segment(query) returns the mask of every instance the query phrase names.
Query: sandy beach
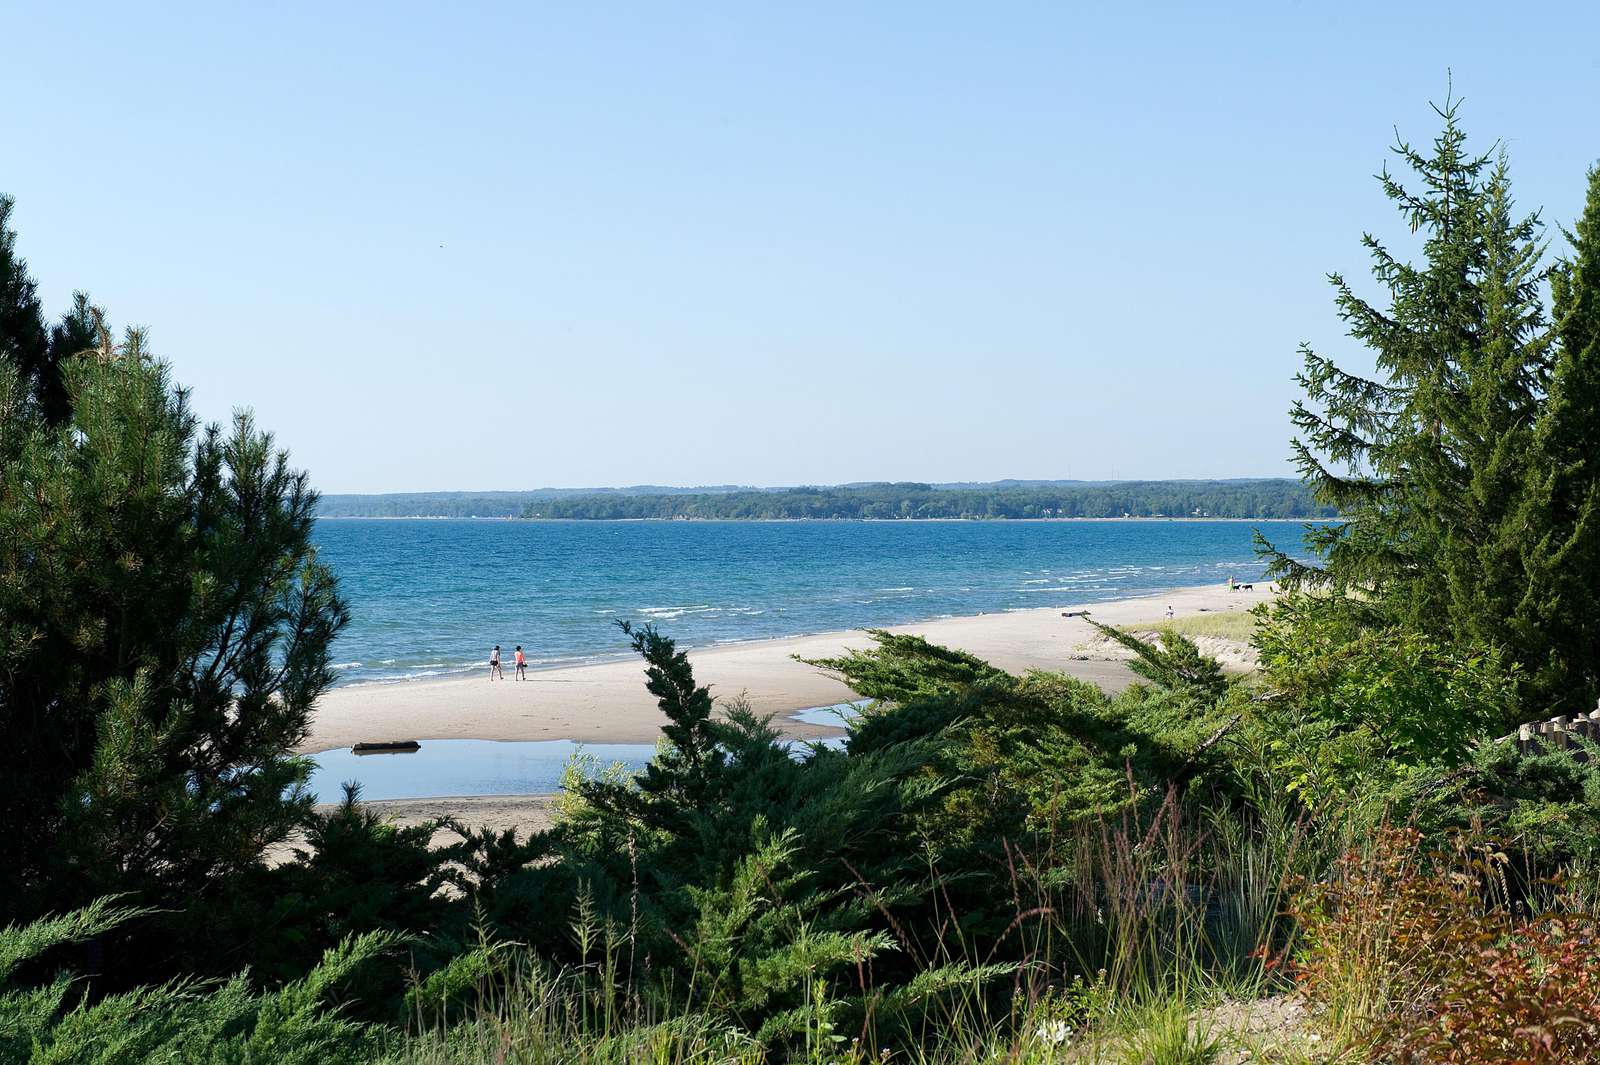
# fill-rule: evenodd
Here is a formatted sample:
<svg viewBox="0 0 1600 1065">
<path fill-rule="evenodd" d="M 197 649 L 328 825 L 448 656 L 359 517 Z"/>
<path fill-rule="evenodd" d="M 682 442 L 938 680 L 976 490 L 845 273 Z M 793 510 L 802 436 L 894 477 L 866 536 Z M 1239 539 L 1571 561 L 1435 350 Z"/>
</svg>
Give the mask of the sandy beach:
<svg viewBox="0 0 1600 1065">
<path fill-rule="evenodd" d="M 489 681 L 485 675 L 348 686 L 332 690 L 320 700 L 304 751 L 315 752 L 364 742 L 409 739 L 571 740 L 592 743 L 654 742 L 664 719 L 645 687 L 641 662 L 630 660 L 528 673 L 528 681 Z M 1082 618 L 1063 618 L 1062 613 L 1088 609 L 1096 620 L 1116 626 L 1164 620 L 1169 605 L 1176 617 L 1223 611 L 1245 611 L 1272 596 L 1264 583 L 1253 591 L 1229 592 L 1225 585 L 1182 588 L 1148 597 L 933 620 L 892 627 L 891 632 L 920 634 L 932 642 L 968 651 L 1012 672 L 1040 669 L 1066 672 L 1116 691 L 1131 681 L 1122 649 L 1110 645 Z M 713 647 L 689 652 L 697 677 L 721 699 L 743 695 L 757 712 L 778 715 L 786 734 L 800 739 L 836 733 L 835 729 L 782 720 L 783 715 L 809 707 L 834 704 L 854 697 L 842 683 L 793 657 L 819 658 L 871 645 L 865 633 L 858 630 Z M 1206 647 L 1233 668 L 1249 668 L 1232 647 Z"/>
</svg>

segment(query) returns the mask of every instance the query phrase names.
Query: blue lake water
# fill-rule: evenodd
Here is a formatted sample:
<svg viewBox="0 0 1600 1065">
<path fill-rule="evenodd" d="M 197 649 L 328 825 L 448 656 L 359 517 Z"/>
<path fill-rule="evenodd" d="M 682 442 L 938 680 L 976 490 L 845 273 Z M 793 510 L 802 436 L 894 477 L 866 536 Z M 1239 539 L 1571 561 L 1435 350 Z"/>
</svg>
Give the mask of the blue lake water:
<svg viewBox="0 0 1600 1065">
<path fill-rule="evenodd" d="M 533 668 L 582 663 L 627 653 L 614 619 L 653 623 L 688 647 L 978 613 L 1092 602 L 1190 585 L 1258 577 L 1262 569 L 1252 550 L 1252 528 L 1259 526 L 1282 547 L 1298 543 L 1301 523 L 1176 521 L 1098 522 L 557 522 L 345 519 L 319 521 L 315 534 L 322 558 L 334 567 L 355 617 L 333 647 L 341 683 L 400 680 L 482 669 L 495 642 L 509 664 L 513 645 L 522 644 Z"/>
</svg>

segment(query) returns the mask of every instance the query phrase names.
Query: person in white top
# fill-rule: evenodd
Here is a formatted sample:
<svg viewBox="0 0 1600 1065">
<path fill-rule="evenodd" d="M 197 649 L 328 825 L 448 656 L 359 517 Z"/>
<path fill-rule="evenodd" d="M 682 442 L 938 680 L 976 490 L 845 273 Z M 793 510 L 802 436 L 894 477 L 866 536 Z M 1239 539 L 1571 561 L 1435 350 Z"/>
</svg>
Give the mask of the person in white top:
<svg viewBox="0 0 1600 1065">
<path fill-rule="evenodd" d="M 495 645 L 492 650 L 490 658 L 490 679 L 504 679 L 500 659 L 500 645 Z"/>
</svg>

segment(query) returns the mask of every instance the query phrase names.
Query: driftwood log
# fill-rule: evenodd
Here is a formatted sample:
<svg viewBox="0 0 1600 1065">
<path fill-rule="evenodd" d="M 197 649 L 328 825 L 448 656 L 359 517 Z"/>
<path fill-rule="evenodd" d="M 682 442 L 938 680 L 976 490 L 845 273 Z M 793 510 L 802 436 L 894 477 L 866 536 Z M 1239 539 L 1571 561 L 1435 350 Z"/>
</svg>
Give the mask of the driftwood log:
<svg viewBox="0 0 1600 1065">
<path fill-rule="evenodd" d="M 414 753 L 420 749 L 420 743 L 413 740 L 406 741 L 365 742 L 353 744 L 351 750 L 354 755 Z"/>
</svg>

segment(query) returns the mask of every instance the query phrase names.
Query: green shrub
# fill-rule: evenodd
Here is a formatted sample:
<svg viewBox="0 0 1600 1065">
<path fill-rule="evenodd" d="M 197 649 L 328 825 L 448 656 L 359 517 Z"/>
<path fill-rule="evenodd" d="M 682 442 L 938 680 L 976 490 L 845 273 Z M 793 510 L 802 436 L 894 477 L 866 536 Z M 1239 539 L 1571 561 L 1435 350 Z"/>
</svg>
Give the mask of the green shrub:
<svg viewBox="0 0 1600 1065">
<path fill-rule="evenodd" d="M 67 915 L 0 929 L 0 1061 L 44 1063 L 123 1063 L 189 1061 L 323 1065 L 370 1060 L 379 1050 L 381 1031 L 341 1017 L 337 1005 L 343 989 L 362 967 L 397 944 L 395 937 L 380 934 L 352 937 L 326 953 L 306 975 L 269 994 L 253 993 L 242 975 L 220 983 L 179 980 L 93 999 L 81 994 L 82 982 L 64 971 L 32 985 L 21 979 L 19 969 L 46 964 L 52 951 L 90 941 L 141 914 L 104 899 Z"/>
<path fill-rule="evenodd" d="M 1441 645 L 1416 632 L 1394 627 L 1373 627 L 1360 601 L 1293 594 L 1283 596 L 1269 611 L 1264 609 L 1254 638 L 1260 653 L 1263 684 L 1272 696 L 1260 711 L 1279 737 L 1271 753 L 1276 773 L 1315 810 L 1343 807 L 1393 786 L 1412 767 L 1452 767 L 1465 760 L 1476 741 L 1510 727 L 1514 711 L 1514 674 L 1494 653 L 1465 653 Z"/>
<path fill-rule="evenodd" d="M 853 727 L 849 750 L 858 755 L 915 738 L 938 740 L 928 772 L 952 780 L 934 814 L 921 824 L 922 835 L 948 841 L 1020 840 L 1025 833 L 1044 835 L 1117 810 L 1130 801 L 1163 800 L 1168 783 L 1200 777 L 1221 786 L 1222 753 L 1205 745 L 1241 711 L 1229 698 L 1233 689 L 1213 661 L 1202 657 L 1190 641 L 1173 635 L 1159 648 L 1118 632 L 1142 656 L 1133 664 L 1155 681 L 1110 697 L 1093 685 L 1061 674 L 1037 672 L 1016 678 L 969 655 L 934 646 L 921 639 L 874 632 L 875 647 L 811 663 L 834 672 L 857 693 L 883 701 L 877 709 L 866 711 Z"/>
<path fill-rule="evenodd" d="M 257 866 L 205 914 L 212 934 L 235 949 L 235 954 L 220 946 L 214 954 L 239 966 L 248 965 L 254 985 L 270 987 L 294 980 L 314 966 L 327 948 L 356 936 L 379 932 L 408 938 L 405 953 L 363 967 L 348 989 L 350 1014 L 364 1019 L 398 1021 L 400 1003 L 411 972 L 431 973 L 458 951 L 470 950 L 460 906 L 446 897 L 447 889 L 459 894 L 462 874 L 452 866 L 454 851 L 430 847 L 433 835 L 443 824 L 435 821 L 407 827 L 387 823 L 381 814 L 358 803 L 359 788 L 346 784 L 342 801 L 326 812 L 311 810 L 292 859 L 273 867 Z"/>
<path fill-rule="evenodd" d="M 1574 747 L 1562 748 L 1538 742 L 1532 751 L 1520 751 L 1515 741 L 1485 743 L 1476 748 L 1467 762 L 1449 773 L 1413 773 L 1397 794 L 1396 810 L 1438 843 L 1455 834 L 1470 833 L 1502 841 L 1513 861 L 1507 872 L 1525 893 L 1553 876 L 1580 879 L 1600 868 L 1600 744 L 1574 737 Z"/>
</svg>

